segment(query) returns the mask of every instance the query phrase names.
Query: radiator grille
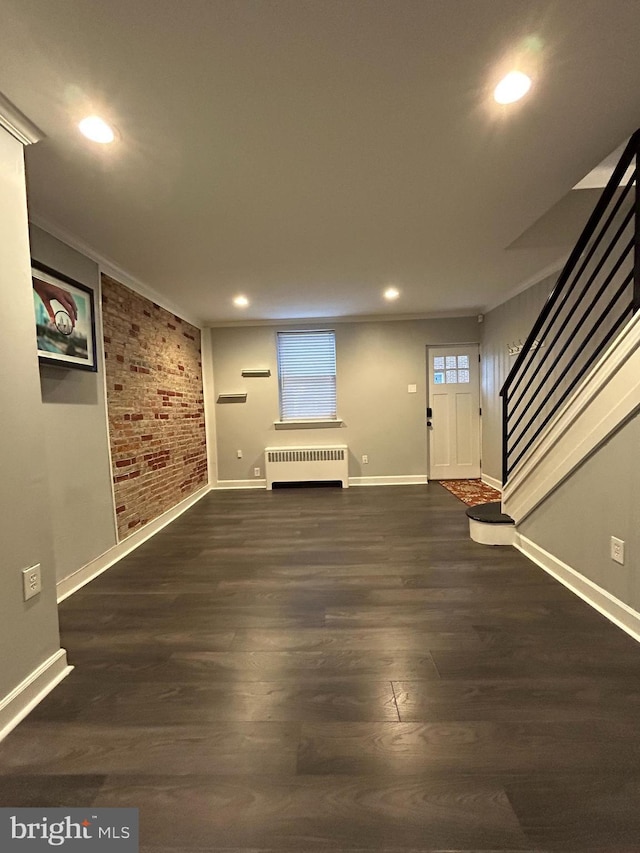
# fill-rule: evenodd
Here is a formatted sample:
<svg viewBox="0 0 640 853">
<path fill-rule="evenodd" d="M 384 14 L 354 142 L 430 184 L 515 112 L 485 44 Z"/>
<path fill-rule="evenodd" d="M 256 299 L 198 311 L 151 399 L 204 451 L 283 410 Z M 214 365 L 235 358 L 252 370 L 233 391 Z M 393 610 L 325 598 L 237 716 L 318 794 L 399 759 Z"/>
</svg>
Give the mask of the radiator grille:
<svg viewBox="0 0 640 853">
<path fill-rule="evenodd" d="M 267 489 L 271 489 L 274 483 L 301 482 L 341 482 L 344 488 L 348 488 L 349 470 L 349 458 L 347 445 L 332 445 L 334 446 L 298 447 L 265 447 L 265 470 Z"/>
<path fill-rule="evenodd" d="M 292 462 L 297 463 L 301 462 L 334 461 L 343 461 L 345 458 L 345 449 L 341 448 L 330 448 L 326 449 L 316 448 L 311 448 L 307 449 L 285 450 L 271 450 L 267 451 L 267 462 L 274 463 Z"/>
</svg>

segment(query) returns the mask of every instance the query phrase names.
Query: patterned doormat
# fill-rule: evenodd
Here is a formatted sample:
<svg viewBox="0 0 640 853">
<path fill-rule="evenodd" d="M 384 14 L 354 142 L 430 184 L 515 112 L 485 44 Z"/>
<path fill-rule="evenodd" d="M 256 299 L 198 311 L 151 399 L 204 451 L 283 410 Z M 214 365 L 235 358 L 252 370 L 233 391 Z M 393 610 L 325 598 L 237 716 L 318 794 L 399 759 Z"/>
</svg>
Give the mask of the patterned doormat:
<svg viewBox="0 0 640 853">
<path fill-rule="evenodd" d="M 501 493 L 497 490 L 485 484 L 479 479 L 464 479 L 460 480 L 442 480 L 437 482 L 468 506 L 472 506 L 501 500 Z"/>
</svg>

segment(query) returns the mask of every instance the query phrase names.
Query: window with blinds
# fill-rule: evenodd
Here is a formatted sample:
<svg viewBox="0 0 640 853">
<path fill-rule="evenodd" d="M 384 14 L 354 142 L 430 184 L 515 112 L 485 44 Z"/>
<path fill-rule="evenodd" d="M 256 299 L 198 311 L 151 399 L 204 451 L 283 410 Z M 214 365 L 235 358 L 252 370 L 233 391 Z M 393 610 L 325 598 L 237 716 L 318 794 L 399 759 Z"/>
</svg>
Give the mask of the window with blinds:
<svg viewBox="0 0 640 853">
<path fill-rule="evenodd" d="M 297 331 L 295 332 L 279 332 L 277 336 L 278 364 L 280 399 L 280 416 L 282 421 L 313 419 L 336 419 L 336 374 L 335 331 Z"/>
</svg>

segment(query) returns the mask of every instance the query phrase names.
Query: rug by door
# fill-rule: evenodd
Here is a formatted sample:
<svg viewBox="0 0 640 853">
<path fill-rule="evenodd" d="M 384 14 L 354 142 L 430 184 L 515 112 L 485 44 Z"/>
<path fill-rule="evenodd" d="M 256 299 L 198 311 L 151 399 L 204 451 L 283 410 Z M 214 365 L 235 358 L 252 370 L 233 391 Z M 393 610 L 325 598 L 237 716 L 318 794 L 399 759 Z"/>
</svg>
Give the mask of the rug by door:
<svg viewBox="0 0 640 853">
<path fill-rule="evenodd" d="M 444 480 L 438 481 L 442 486 L 467 505 L 472 506 L 501 500 L 501 493 L 497 490 L 485 484 L 479 479 L 466 479 L 454 480 Z"/>
</svg>

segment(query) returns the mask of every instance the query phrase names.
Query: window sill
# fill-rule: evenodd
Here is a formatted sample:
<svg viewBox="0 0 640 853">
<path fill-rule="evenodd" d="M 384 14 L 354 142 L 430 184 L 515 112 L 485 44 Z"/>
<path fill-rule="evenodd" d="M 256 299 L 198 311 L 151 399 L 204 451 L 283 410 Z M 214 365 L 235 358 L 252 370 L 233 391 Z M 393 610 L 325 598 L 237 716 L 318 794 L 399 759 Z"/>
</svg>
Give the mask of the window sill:
<svg viewBox="0 0 640 853">
<path fill-rule="evenodd" d="M 318 429 L 334 428 L 343 426 L 343 421 L 338 418 L 334 419 L 297 420 L 281 421 L 275 421 L 274 426 L 276 430 Z"/>
</svg>

